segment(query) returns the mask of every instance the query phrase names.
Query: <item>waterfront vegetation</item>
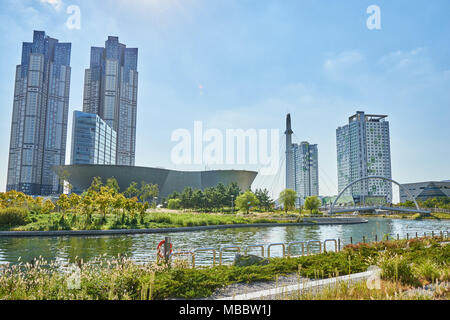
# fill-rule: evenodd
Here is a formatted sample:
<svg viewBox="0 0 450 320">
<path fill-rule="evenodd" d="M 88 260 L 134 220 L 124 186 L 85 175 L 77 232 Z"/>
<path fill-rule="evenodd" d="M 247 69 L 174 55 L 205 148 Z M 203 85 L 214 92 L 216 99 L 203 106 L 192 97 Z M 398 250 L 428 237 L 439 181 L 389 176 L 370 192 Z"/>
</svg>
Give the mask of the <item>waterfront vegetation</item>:
<svg viewBox="0 0 450 320">
<path fill-rule="evenodd" d="M 450 197 L 434 197 L 436 198 L 431 198 L 424 201 L 419 200 L 415 200 L 421 208 L 437 208 L 450 210 Z M 398 204 L 397 206 L 406 207 L 415 207 L 415 205 L 413 201 L 408 200 L 403 203 Z"/>
<path fill-rule="evenodd" d="M 381 280 L 378 288 L 369 289 L 365 281 L 358 282 L 350 285 L 346 282 L 338 282 L 337 285 L 328 286 L 319 291 L 297 292 L 293 294 L 285 294 L 279 299 L 286 300 L 450 300 L 450 290 L 445 286 L 440 284 L 436 285 L 430 290 L 424 290 L 412 288 L 397 281 L 392 281 Z"/>
<path fill-rule="evenodd" d="M 273 209 L 274 203 L 270 198 L 267 190 L 246 191 L 242 193 L 235 182 L 227 186 L 222 184 L 203 190 L 194 190 L 188 187 L 181 193 L 175 192 L 161 202 L 169 208 L 156 210 L 156 200 L 159 194 L 158 186 L 144 183 L 139 184 L 134 182 L 125 190 L 121 193 L 116 180 L 112 178 L 103 183 L 100 178 L 94 178 L 90 188 L 80 195 L 72 192 L 69 196 L 62 193 L 56 201 L 39 197 L 34 198 L 18 191 L 9 191 L 5 193 L 0 193 L 0 231 L 44 231 L 67 230 L 97 230 L 184 227 L 236 224 L 287 222 L 277 218 L 277 211 Z M 297 213 L 296 217 L 288 221 L 299 222 Z M 263 213 L 269 211 L 269 215 Z"/>
<path fill-rule="evenodd" d="M 359 214 L 360 217 L 375 217 L 379 218 L 400 219 L 405 219 L 420 220 L 424 219 L 429 220 L 443 220 L 450 219 L 450 213 L 438 212 L 434 212 L 426 215 L 422 214 L 418 214 L 404 213 L 394 212 L 396 213 L 388 214 Z M 347 214 L 349 213 L 345 213 L 343 214 Z"/>
<path fill-rule="evenodd" d="M 378 265 L 381 269 L 381 278 L 392 287 L 385 286 L 379 291 L 371 291 L 372 295 L 367 295 L 367 289 L 348 289 L 354 292 L 344 291 L 343 286 L 334 298 L 369 298 L 387 297 L 393 299 L 395 290 L 406 290 L 437 282 L 441 283 L 450 281 L 450 246 L 441 244 L 442 239 L 437 237 L 395 241 L 388 241 L 366 244 L 349 245 L 339 252 L 331 252 L 302 257 L 280 258 L 271 258 L 269 264 L 262 266 L 248 266 L 244 267 L 228 266 L 205 267 L 193 269 L 185 260 L 173 260 L 171 264 L 157 263 L 137 264 L 125 258 L 110 260 L 100 257 L 88 263 L 77 260 L 72 269 L 63 270 L 55 263 L 48 264 L 40 259 L 31 263 L 7 266 L 0 270 L 0 299 L 86 299 L 90 300 L 129 299 L 138 300 L 142 299 L 195 298 L 207 298 L 218 289 L 234 283 L 251 283 L 257 281 L 272 281 L 283 275 L 297 274 L 300 282 L 302 277 L 313 279 L 327 278 L 366 271 L 369 266 Z M 325 291 L 321 298 L 333 298 Z M 448 298 L 448 291 L 439 297 Z"/>
</svg>

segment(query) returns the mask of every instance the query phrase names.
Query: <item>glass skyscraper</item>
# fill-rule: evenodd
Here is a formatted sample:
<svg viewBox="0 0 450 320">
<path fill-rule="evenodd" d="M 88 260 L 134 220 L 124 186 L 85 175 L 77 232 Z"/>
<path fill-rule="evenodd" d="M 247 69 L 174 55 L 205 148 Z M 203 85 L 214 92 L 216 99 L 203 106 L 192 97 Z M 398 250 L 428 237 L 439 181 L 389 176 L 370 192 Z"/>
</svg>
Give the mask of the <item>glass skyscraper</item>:
<svg viewBox="0 0 450 320">
<path fill-rule="evenodd" d="M 294 161 L 294 172 L 295 190 L 299 198 L 299 204 L 303 205 L 304 201 L 307 197 L 319 195 L 318 166 L 318 149 L 317 144 L 310 144 L 304 141 L 299 144 L 294 144 L 292 145 Z"/>
<path fill-rule="evenodd" d="M 137 102 L 138 74 L 137 70 L 138 48 L 127 48 L 126 45 L 119 43 L 118 37 L 113 37 L 109 36 L 104 47 L 91 47 L 90 68 L 85 70 L 85 76 L 83 110 L 85 112 L 99 115 L 117 134 L 116 157 L 116 164 L 134 166 L 135 162 L 136 128 Z"/>
<path fill-rule="evenodd" d="M 75 111 L 73 116 L 72 141 L 71 164 L 95 164 L 114 165 L 116 162 L 116 132 L 107 125 L 98 115 L 76 111 Z"/>
<path fill-rule="evenodd" d="M 338 188 L 340 193 L 348 184 L 358 179 L 369 176 L 382 176 L 391 179 L 391 163 L 390 142 L 389 123 L 386 119 L 387 115 L 374 115 L 366 114 L 359 110 L 355 115 L 351 116 L 347 125 L 337 128 L 336 132 L 337 152 L 338 174 Z M 345 192 L 343 196 L 351 196 L 357 201 L 363 201 L 368 197 L 383 197 L 388 202 L 392 202 L 392 184 L 379 179 L 363 180 L 363 181 L 354 185 Z"/>
<path fill-rule="evenodd" d="M 56 39 L 50 38 L 42 31 L 34 31 L 33 42 L 23 42 L 21 64 L 16 67 L 15 85 L 12 120 L 7 181 L 7 190 L 16 190 L 31 195 L 48 195 L 61 193 L 62 189 L 59 179 L 52 167 L 65 164 L 69 96 L 71 69 L 70 65 L 71 51 L 71 43 L 61 43 Z"/>
</svg>

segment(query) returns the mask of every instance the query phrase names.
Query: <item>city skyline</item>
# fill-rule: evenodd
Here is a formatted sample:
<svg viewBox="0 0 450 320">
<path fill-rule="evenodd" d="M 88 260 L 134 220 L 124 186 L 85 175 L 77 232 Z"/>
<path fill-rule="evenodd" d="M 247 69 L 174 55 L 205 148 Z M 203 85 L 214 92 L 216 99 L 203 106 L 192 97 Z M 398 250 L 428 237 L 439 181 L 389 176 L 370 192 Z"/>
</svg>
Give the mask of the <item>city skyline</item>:
<svg viewBox="0 0 450 320">
<path fill-rule="evenodd" d="M 139 112 L 137 124 L 136 165 L 194 170 L 205 168 L 175 166 L 170 163 L 170 135 L 173 130 L 192 126 L 193 121 L 201 119 L 210 128 L 284 128 L 284 114 L 291 112 L 296 119 L 293 129 L 302 141 L 313 141 L 321 146 L 320 195 L 337 194 L 337 178 L 335 128 L 345 122 L 349 114 L 357 110 L 388 115 L 395 127 L 391 128 L 392 160 L 392 178 L 403 183 L 433 180 L 448 180 L 450 170 L 445 160 L 449 157 L 448 138 L 450 67 L 448 59 L 450 48 L 444 37 L 449 32 L 449 24 L 444 22 L 438 31 L 422 10 L 412 11 L 404 0 L 394 4 L 380 1 L 383 17 L 381 31 L 369 31 L 365 26 L 367 2 L 328 6 L 320 9 L 319 24 L 307 17 L 309 12 L 318 10 L 319 6 L 310 2 L 298 3 L 288 2 L 285 8 L 273 3 L 262 2 L 251 7 L 232 1 L 228 6 L 197 1 L 186 1 L 181 8 L 169 5 L 164 8 L 133 2 L 127 7 L 120 1 L 102 14 L 103 7 L 94 2 L 78 1 L 83 18 L 80 30 L 68 30 L 65 26 L 67 15 L 44 3 L 25 1 L 6 1 L 1 4 L 4 13 L 12 17 L 19 15 L 16 21 L 7 20 L 12 32 L 3 32 L 1 44 L 4 55 L 0 65 L 2 73 L 1 102 L 6 116 L 0 124 L 1 132 L 9 132 L 11 123 L 14 66 L 20 58 L 20 43 L 28 38 L 32 30 L 44 30 L 56 38 L 73 43 L 69 125 L 72 111 L 82 107 L 84 70 L 89 64 L 88 48 L 104 41 L 109 35 L 117 36 L 132 47 L 140 47 Z M 449 3 L 440 1 L 429 6 L 428 14 L 439 20 Z M 244 33 L 235 28 L 224 31 L 220 26 L 246 25 L 250 28 Z M 419 20 L 428 24 L 413 25 L 407 30 L 401 27 L 403 22 Z M 433 157 L 428 157 L 419 146 L 429 146 L 433 151 Z M 10 139 L 2 137 L 0 145 L 5 151 Z M 143 15 L 130 20 L 126 14 L 139 12 Z M 145 26 L 149 32 L 143 40 L 139 30 Z M 0 178 L 6 186 L 6 172 L 1 172 Z M 1 161 L 6 169 L 8 158 L 4 156 Z M 239 15 L 233 15 L 235 6 L 240 8 Z M 413 32 L 418 35 L 413 39 L 405 35 Z M 95 26 L 108 24 L 107 31 Z M 62 1 L 64 9 L 71 1 Z M 236 169 L 254 169 L 250 165 Z M 309 36 L 304 33 L 308 30 L 315 30 Z M 329 29 L 334 25 L 340 25 L 336 30 Z M 263 16 L 268 23 L 260 23 Z M 66 164 L 71 155 L 67 151 Z M 119 13 L 125 13 L 122 21 Z"/>
</svg>

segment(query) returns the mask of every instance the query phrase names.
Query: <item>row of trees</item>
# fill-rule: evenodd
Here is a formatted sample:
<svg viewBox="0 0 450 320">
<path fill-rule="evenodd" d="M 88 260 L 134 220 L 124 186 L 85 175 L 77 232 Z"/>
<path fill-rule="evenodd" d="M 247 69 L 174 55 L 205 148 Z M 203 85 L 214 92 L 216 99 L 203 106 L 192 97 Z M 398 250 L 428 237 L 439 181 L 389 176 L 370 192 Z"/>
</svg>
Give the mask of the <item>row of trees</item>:
<svg viewBox="0 0 450 320">
<path fill-rule="evenodd" d="M 190 209 L 204 211 L 223 211 L 225 207 L 231 207 L 233 198 L 234 200 L 242 193 L 237 183 L 232 183 L 226 186 L 220 182 L 216 187 L 207 188 L 203 190 L 186 187 L 181 193 L 175 192 L 168 196 L 167 199 L 163 199 L 163 204 L 167 204 L 168 209 Z"/>
<path fill-rule="evenodd" d="M 296 205 L 297 197 L 298 199 L 297 194 L 294 190 L 290 189 L 285 189 L 280 193 L 279 200 L 281 205 L 283 206 L 286 213 L 290 210 L 294 210 Z M 311 213 L 318 210 L 322 203 L 320 199 L 316 196 L 311 196 L 306 198 L 304 203 L 304 207 L 306 210 L 310 210 Z"/>
<path fill-rule="evenodd" d="M 248 214 L 251 209 L 259 211 L 273 211 L 275 204 L 274 200 L 270 198 L 268 189 L 258 189 L 253 192 L 249 190 L 242 192 L 235 182 L 227 186 L 220 184 L 215 187 L 207 188 L 203 191 L 199 189 L 194 190 L 187 186 L 182 193 L 175 192 L 167 198 L 167 207 L 170 209 L 189 209 L 203 211 L 224 211 L 226 207 L 228 209 L 233 205 L 239 210 L 246 212 Z M 284 207 L 285 212 L 295 209 L 297 195 L 295 191 L 290 189 L 285 189 L 280 193 L 279 200 L 280 204 Z M 320 207 L 321 203 L 318 197 L 309 197 L 305 200 L 304 207 L 312 212 Z"/>
<path fill-rule="evenodd" d="M 121 193 L 116 179 L 112 178 L 108 179 L 104 185 L 100 177 L 94 178 L 90 187 L 80 195 L 73 193 L 69 195 L 61 194 L 54 204 L 50 199 L 45 200 L 41 197 L 34 198 L 21 192 L 14 191 L 9 191 L 5 193 L 0 193 L 0 207 L 5 208 L 14 207 L 25 208 L 32 212 L 48 214 L 55 210 L 56 205 L 61 212 L 63 216 L 69 212 L 75 215 L 80 214 L 85 214 L 89 220 L 93 213 L 99 213 L 105 216 L 112 213 L 125 215 L 130 214 L 133 216 L 138 213 L 143 215 L 151 205 L 155 206 L 157 198 L 159 194 L 159 189 L 157 185 L 142 182 L 139 186 L 136 182 L 131 183 L 129 187 Z"/>
<path fill-rule="evenodd" d="M 54 203 L 49 199 L 45 200 L 41 197 L 34 198 L 21 192 L 14 190 L 9 191 L 0 193 L 0 209 L 9 208 L 24 208 L 30 211 L 36 211 L 45 213 L 49 213 L 53 211 L 55 207 Z"/>
<path fill-rule="evenodd" d="M 222 212 L 229 209 L 234 206 L 238 209 L 248 212 L 250 208 L 255 207 L 261 211 L 265 210 L 269 211 L 274 209 L 274 201 L 270 198 L 268 189 L 257 189 L 254 193 L 249 190 L 243 193 L 237 183 L 232 183 L 226 186 L 220 182 L 216 187 L 211 187 L 204 190 L 196 189 L 195 190 L 190 187 L 186 187 L 181 193 L 175 192 L 162 202 L 167 204 L 168 209 L 191 209 L 205 212 L 209 211 Z"/>
</svg>

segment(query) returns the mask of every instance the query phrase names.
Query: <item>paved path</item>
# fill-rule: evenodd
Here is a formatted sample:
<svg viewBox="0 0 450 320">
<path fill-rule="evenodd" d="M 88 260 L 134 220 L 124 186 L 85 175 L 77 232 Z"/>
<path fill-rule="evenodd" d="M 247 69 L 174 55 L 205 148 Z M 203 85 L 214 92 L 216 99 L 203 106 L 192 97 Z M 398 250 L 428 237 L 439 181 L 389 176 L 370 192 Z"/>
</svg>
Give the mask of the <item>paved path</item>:
<svg viewBox="0 0 450 320">
<path fill-rule="evenodd" d="M 258 283 L 259 287 L 266 286 L 264 290 L 255 291 L 251 284 L 240 284 L 241 286 L 232 287 L 233 291 L 218 292 L 208 299 L 225 300 L 254 300 L 275 299 L 280 297 L 284 297 L 298 293 L 302 293 L 306 291 L 317 291 L 322 289 L 325 287 L 334 286 L 338 283 L 343 282 L 353 283 L 361 281 L 365 281 L 377 271 L 372 270 L 366 272 L 349 275 L 314 281 L 310 281 L 302 279 L 297 279 L 296 275 L 290 276 L 295 278 L 297 284 L 286 285 L 286 282 L 282 280 L 276 284 L 274 281 L 263 283 Z M 223 296 L 225 292 L 228 296 Z"/>
</svg>

